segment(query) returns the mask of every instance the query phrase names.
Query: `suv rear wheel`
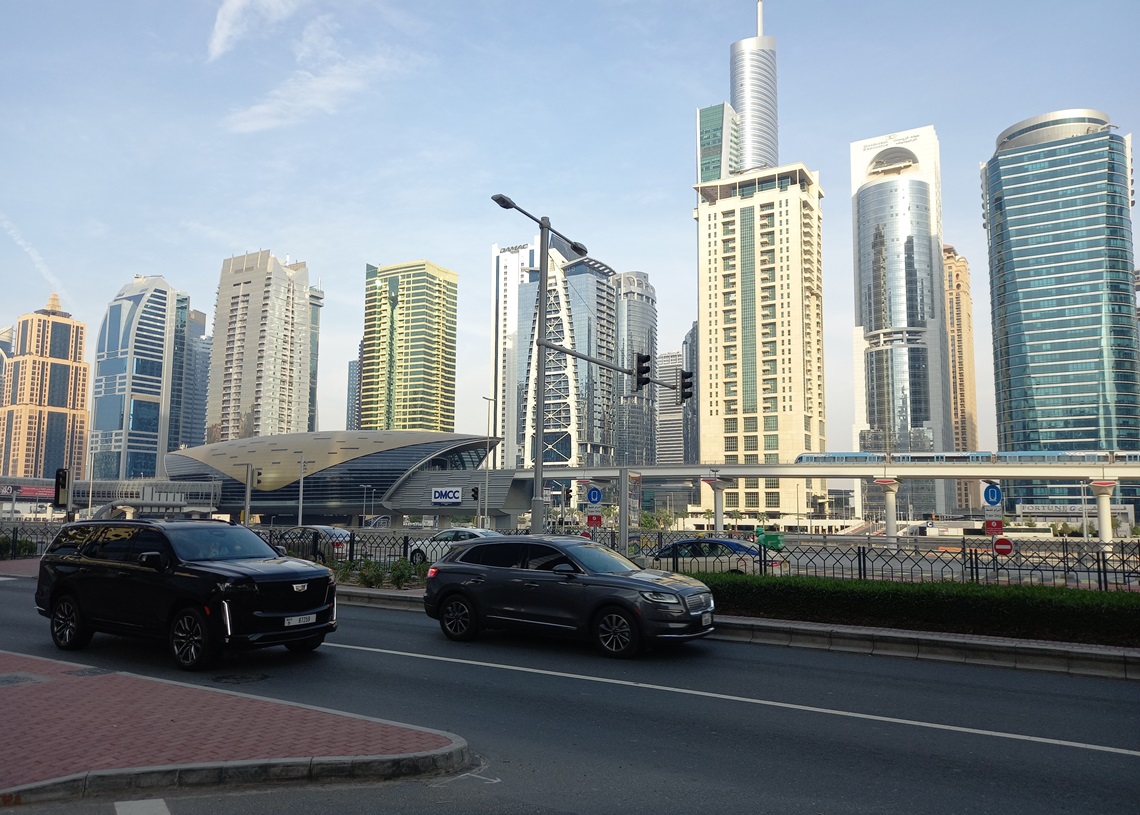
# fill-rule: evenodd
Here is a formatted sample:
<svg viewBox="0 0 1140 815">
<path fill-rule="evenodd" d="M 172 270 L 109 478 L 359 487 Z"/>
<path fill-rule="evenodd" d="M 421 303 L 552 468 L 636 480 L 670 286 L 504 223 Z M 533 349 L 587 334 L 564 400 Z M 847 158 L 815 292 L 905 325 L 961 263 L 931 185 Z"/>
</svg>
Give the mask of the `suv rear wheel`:
<svg viewBox="0 0 1140 815">
<path fill-rule="evenodd" d="M 60 650 L 78 650 L 87 646 L 92 639 L 93 631 L 86 623 L 75 598 L 70 595 L 64 595 L 56 600 L 51 613 L 50 622 L 51 635 L 54 643 Z"/>
<path fill-rule="evenodd" d="M 607 656 L 618 658 L 631 658 L 639 651 L 641 638 L 639 629 L 633 616 L 624 609 L 614 606 L 602 610 L 597 616 L 594 626 L 594 638 L 601 651 Z"/>
<path fill-rule="evenodd" d="M 197 608 L 187 607 L 180 610 L 172 620 L 169 632 L 169 642 L 170 652 L 176 664 L 184 670 L 192 671 L 207 667 L 213 663 L 218 655 L 218 647 L 203 615 Z"/>
<path fill-rule="evenodd" d="M 446 637 L 454 641 L 466 642 L 475 639 L 478 633 L 478 625 L 474 608 L 470 600 L 460 594 L 452 594 L 445 599 L 442 605 L 439 618 L 441 629 Z"/>
</svg>

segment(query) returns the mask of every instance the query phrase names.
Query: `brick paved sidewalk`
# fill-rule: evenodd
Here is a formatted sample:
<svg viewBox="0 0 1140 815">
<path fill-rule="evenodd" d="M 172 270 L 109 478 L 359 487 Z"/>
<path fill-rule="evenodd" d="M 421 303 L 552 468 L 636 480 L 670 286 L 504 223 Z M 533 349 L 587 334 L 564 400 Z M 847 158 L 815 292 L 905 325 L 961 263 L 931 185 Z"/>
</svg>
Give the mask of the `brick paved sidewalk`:
<svg viewBox="0 0 1140 815">
<path fill-rule="evenodd" d="M 0 720 L 4 734 L 0 749 L 0 805 L 135 790 L 215 784 L 334 778 L 375 779 L 429 772 L 449 772 L 467 765 L 469 757 L 466 741 L 452 734 L 303 705 L 275 701 L 229 691 L 196 686 L 0 651 Z"/>
</svg>

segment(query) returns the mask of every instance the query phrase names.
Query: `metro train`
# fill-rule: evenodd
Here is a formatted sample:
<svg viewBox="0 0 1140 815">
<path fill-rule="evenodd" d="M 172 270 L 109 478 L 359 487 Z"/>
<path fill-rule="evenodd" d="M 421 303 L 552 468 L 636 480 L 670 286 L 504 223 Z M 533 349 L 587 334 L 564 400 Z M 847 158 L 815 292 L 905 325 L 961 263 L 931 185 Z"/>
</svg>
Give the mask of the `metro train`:
<svg viewBox="0 0 1140 815">
<path fill-rule="evenodd" d="M 1117 452 L 1099 451 L 1031 451 L 1009 452 L 969 451 L 950 451 L 946 452 L 910 452 L 888 453 L 866 452 L 838 452 L 804 453 L 796 457 L 795 464 L 878 464 L 901 463 L 969 463 L 1002 464 L 1074 463 L 1091 464 L 1140 463 L 1140 451 Z"/>
</svg>

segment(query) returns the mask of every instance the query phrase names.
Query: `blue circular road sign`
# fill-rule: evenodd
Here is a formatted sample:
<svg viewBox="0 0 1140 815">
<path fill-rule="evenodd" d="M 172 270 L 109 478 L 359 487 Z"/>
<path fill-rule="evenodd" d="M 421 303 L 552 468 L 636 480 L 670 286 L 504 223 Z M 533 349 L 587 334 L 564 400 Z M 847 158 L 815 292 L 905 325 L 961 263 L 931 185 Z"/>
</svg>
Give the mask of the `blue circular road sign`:
<svg viewBox="0 0 1140 815">
<path fill-rule="evenodd" d="M 599 504 L 602 499 L 602 493 L 601 489 L 595 486 L 596 487 L 590 487 L 587 493 L 587 502 L 590 504 Z"/>
<path fill-rule="evenodd" d="M 983 493 L 983 498 L 987 505 L 992 506 L 999 506 L 1002 502 L 1002 492 L 999 486 L 994 484 L 988 484 Z"/>
</svg>

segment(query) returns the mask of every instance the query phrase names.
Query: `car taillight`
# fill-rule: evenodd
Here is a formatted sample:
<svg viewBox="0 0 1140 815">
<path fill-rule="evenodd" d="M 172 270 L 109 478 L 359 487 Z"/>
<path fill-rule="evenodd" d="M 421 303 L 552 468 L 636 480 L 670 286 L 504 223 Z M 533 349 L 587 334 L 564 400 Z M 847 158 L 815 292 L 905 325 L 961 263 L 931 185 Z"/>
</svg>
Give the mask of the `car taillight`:
<svg viewBox="0 0 1140 815">
<path fill-rule="evenodd" d="M 433 577 L 438 573 L 438 569 L 434 566 L 432 566 L 428 569 L 426 577 L 429 579 Z"/>
</svg>

